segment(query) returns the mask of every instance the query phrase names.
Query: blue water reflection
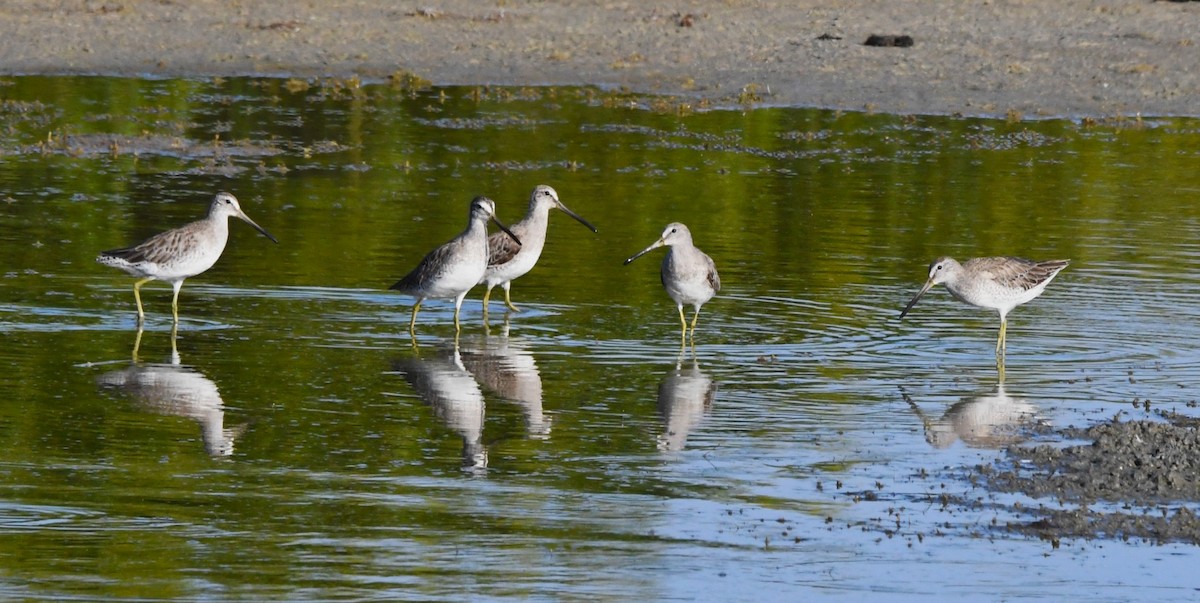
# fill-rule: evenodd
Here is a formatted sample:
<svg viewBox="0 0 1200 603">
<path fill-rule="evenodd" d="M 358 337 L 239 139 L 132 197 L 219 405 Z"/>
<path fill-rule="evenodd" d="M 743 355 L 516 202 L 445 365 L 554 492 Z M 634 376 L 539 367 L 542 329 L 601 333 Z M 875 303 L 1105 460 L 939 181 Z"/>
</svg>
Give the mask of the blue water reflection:
<svg viewBox="0 0 1200 603">
<path fill-rule="evenodd" d="M 1012 599 L 1189 600 L 1196 551 L 1111 540 L 1067 543 L 1060 549 L 1004 531 L 1012 503 L 963 478 L 962 468 L 993 464 L 1007 445 L 1053 441 L 1046 428 L 1177 410 L 1193 416 L 1200 379 L 1200 226 L 1197 121 L 1127 123 L 1021 122 L 772 109 L 678 115 L 628 109 L 618 93 L 572 90 L 350 88 L 316 81 L 301 91 L 273 79 L 143 81 L 102 78 L 8 78 L 0 88 L 0 243 L 0 363 L 0 596 L 12 598 L 271 600 L 616 599 Z M 463 333 L 454 337 L 452 303 L 429 301 L 416 339 L 406 331 L 410 300 L 385 288 L 460 225 L 466 200 L 487 193 L 505 223 L 520 218 L 533 185 L 549 183 L 600 231 L 552 227 L 537 267 L 519 281 L 521 311 L 484 317 L 476 290 L 462 306 Z M 147 324 L 139 355 L 169 362 L 128 361 L 136 331 L 127 282 L 93 262 L 96 252 L 187 222 L 219 189 L 231 190 L 283 243 L 269 251 L 234 237 L 218 265 L 188 282 L 178 336 L 170 337 L 169 289 L 146 287 Z M 1071 257 L 1047 293 L 1010 314 L 1007 368 L 1002 386 L 994 368 L 995 316 L 933 291 L 903 323 L 897 318 L 935 256 Z M 678 319 L 656 278 L 633 275 L 620 264 L 675 219 L 688 223 L 721 270 L 722 291 L 704 307 L 694 347 L 680 352 Z M 979 504 L 943 505 L 943 494 Z"/>
</svg>

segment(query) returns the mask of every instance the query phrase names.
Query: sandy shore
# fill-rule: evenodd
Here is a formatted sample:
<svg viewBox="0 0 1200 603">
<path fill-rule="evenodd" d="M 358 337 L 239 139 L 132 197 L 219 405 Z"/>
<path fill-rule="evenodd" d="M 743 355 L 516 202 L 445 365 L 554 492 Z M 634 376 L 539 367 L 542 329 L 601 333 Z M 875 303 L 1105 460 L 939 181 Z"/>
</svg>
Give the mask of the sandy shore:
<svg viewBox="0 0 1200 603">
<path fill-rule="evenodd" d="M 1200 115 L 1200 3 L 1145 0 L 968 0 L 960 2 L 905 0 L 703 0 L 675 3 L 630 1 L 528 0 L 389 2 L 376 0 L 8 0 L 0 5 L 0 74 L 99 74 L 168 77 L 255 75 L 383 77 L 404 70 L 438 84 L 481 84 L 625 87 L 634 92 L 683 96 L 728 104 L 751 98 L 763 104 L 906 113 L 1019 114 L 1029 116 Z M 908 48 L 863 46 L 870 34 L 910 35 L 915 43 Z"/>
</svg>

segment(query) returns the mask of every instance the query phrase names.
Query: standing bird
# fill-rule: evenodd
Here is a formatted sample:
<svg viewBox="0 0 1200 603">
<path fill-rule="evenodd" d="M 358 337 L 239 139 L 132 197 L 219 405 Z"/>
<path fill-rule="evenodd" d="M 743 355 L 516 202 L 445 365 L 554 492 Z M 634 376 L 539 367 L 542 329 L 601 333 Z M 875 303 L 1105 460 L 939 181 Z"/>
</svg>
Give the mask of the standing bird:
<svg viewBox="0 0 1200 603">
<path fill-rule="evenodd" d="M 248 217 L 241 209 L 238 201 L 231 193 L 219 192 L 214 197 L 205 218 L 156 235 L 134 247 L 104 251 L 95 259 L 98 263 L 118 268 L 140 279 L 133 287 L 137 304 L 139 325 L 145 320 L 140 295 L 141 285 L 156 279 L 171 283 L 173 288 L 172 312 L 174 323 L 178 323 L 178 297 L 184 279 L 203 273 L 213 266 L 223 253 L 228 237 L 228 217 L 236 217 L 246 222 L 273 242 L 279 243 L 274 237 Z"/>
<path fill-rule="evenodd" d="M 550 209 L 557 208 L 581 223 L 595 233 L 597 229 L 587 221 L 563 205 L 554 189 L 546 185 L 537 185 L 531 193 L 527 213 L 523 219 L 511 226 L 511 230 L 522 242 L 518 243 L 501 233 L 493 233 L 488 240 L 489 253 L 487 270 L 481 282 L 485 283 L 487 288 L 483 300 L 483 308 L 486 313 L 492 288 L 498 284 L 503 287 L 506 307 L 515 312 L 520 310 L 510 301 L 510 282 L 526 274 L 534 267 L 542 252 L 546 238 Z"/>
<path fill-rule="evenodd" d="M 683 341 L 687 340 L 689 328 L 682 308 L 686 304 L 692 305 L 695 311 L 691 326 L 691 335 L 694 343 L 694 331 L 701 306 L 712 298 L 721 289 L 720 279 L 712 259 L 693 244 L 692 235 L 686 226 L 680 223 L 670 223 L 657 241 L 625 261 L 627 265 L 648 252 L 663 246 L 670 247 L 661 265 L 661 280 L 669 296 L 676 302 L 682 327 Z"/>
<path fill-rule="evenodd" d="M 901 319 L 910 311 L 922 296 L 937 284 L 943 284 L 955 298 L 977 307 L 994 309 L 999 312 L 1001 322 L 996 348 L 997 363 L 1002 365 L 1006 346 L 1006 315 L 1015 307 L 1030 301 L 1039 296 L 1059 272 L 1068 266 L 1069 260 L 1034 261 L 1015 257 L 987 257 L 975 258 L 961 264 L 949 257 L 939 257 L 930 264 L 928 280 L 900 314 Z"/>
<path fill-rule="evenodd" d="M 520 246 L 520 240 L 495 217 L 495 203 L 485 196 L 477 196 L 471 201 L 468 227 L 455 238 L 430 252 L 411 272 L 389 288 L 416 298 L 410 321 L 410 333 L 415 332 L 415 319 L 424 299 L 455 299 L 454 321 L 456 332 L 460 331 L 459 312 L 462 301 L 468 291 L 482 280 L 487 268 L 488 248 L 487 221 L 491 220 Z"/>
</svg>

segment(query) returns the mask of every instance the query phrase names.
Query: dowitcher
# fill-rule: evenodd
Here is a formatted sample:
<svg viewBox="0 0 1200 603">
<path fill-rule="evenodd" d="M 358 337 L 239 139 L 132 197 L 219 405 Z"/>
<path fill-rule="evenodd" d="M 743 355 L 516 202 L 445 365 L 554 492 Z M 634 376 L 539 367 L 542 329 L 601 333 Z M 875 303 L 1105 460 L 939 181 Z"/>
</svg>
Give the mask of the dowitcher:
<svg viewBox="0 0 1200 603">
<path fill-rule="evenodd" d="M 1059 272 L 1068 266 L 1069 260 L 1034 261 L 1015 257 L 990 257 L 974 258 L 961 265 L 950 257 L 939 257 L 930 264 L 928 280 L 901 312 L 901 319 L 909 312 L 923 295 L 936 285 L 943 284 L 955 298 L 977 307 L 998 310 L 1001 322 L 996 348 L 997 361 L 1002 365 L 1006 344 L 1006 316 L 1012 309 L 1038 297 Z"/>
<path fill-rule="evenodd" d="M 456 332 L 460 330 L 459 313 L 462 301 L 468 291 L 482 280 L 487 268 L 488 254 L 487 221 L 491 220 L 520 246 L 521 240 L 495 217 L 495 203 L 485 196 L 477 196 L 471 201 L 468 226 L 461 234 L 427 254 L 414 269 L 389 288 L 414 297 L 416 301 L 412 309 L 409 333 L 415 332 L 415 319 L 424 299 L 455 299 L 454 321 Z"/>
<path fill-rule="evenodd" d="M 665 246 L 670 247 L 661 265 L 661 280 L 669 296 L 676 302 L 682 327 L 683 340 L 687 339 L 689 330 L 683 309 L 685 304 L 693 305 L 695 311 L 690 330 L 694 342 L 694 331 L 701 306 L 712 298 L 720 289 L 721 283 L 713 260 L 694 245 L 691 233 L 686 226 L 680 223 L 672 223 L 667 226 L 658 240 L 625 261 L 625 266 L 652 250 Z"/>
<path fill-rule="evenodd" d="M 156 279 L 170 283 L 173 288 L 172 311 L 174 322 L 178 323 L 178 297 L 184 279 L 203 273 L 213 266 L 223 253 L 229 234 L 228 217 L 236 217 L 246 222 L 272 241 L 278 243 L 274 237 L 248 217 L 242 210 L 238 201 L 231 193 L 219 192 L 214 197 L 205 218 L 156 235 L 133 247 L 104 251 L 95 260 L 102 264 L 118 268 L 140 279 L 134 286 L 139 325 L 145 319 L 140 294 L 141 285 Z"/>
<path fill-rule="evenodd" d="M 512 311 L 520 311 L 510 300 L 510 286 L 512 281 L 528 273 L 535 265 L 540 257 L 545 243 L 550 209 L 559 209 L 585 226 L 595 233 L 597 228 L 569 209 L 560 201 L 557 193 L 551 186 L 539 185 L 531 192 L 527 213 L 523 219 L 511 225 L 510 230 L 521 240 L 520 245 L 502 233 L 493 233 L 488 240 L 489 253 L 487 269 L 482 281 L 487 286 L 483 301 L 483 308 L 486 313 L 492 288 L 498 284 L 504 289 L 505 305 Z"/>
</svg>

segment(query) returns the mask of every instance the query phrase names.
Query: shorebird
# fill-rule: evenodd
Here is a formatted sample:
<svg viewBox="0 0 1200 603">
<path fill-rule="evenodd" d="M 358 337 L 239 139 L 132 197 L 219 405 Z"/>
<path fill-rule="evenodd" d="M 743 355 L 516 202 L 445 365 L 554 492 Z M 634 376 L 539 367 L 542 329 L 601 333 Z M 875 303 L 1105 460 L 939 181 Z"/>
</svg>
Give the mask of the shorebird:
<svg viewBox="0 0 1200 603">
<path fill-rule="evenodd" d="M 996 348 L 997 363 L 1002 364 L 1006 345 L 1006 316 L 1012 309 L 1038 297 L 1059 272 L 1068 266 L 1069 260 L 1034 261 L 1015 257 L 987 257 L 975 258 L 961 264 L 949 257 L 939 257 L 930 264 L 928 280 L 900 314 L 901 319 L 909 312 L 923 295 L 936 285 L 943 283 L 954 297 L 973 306 L 998 310 L 1001 322 Z"/>
<path fill-rule="evenodd" d="M 669 296 L 676 302 L 682 327 L 683 340 L 687 340 L 689 328 L 682 308 L 686 304 L 692 305 L 695 311 L 691 326 L 691 335 L 694 343 L 694 331 L 701 306 L 712 298 L 720 289 L 720 279 L 712 259 L 693 244 L 692 235 L 686 226 L 680 223 L 672 223 L 667 226 L 658 240 L 625 261 L 627 265 L 648 252 L 663 246 L 670 246 L 661 266 L 661 280 Z"/>
<path fill-rule="evenodd" d="M 515 312 L 520 310 L 510 301 L 510 282 L 522 276 L 533 268 L 540 257 L 545 243 L 550 209 L 558 208 L 594 232 L 598 232 L 594 226 L 562 204 L 556 191 L 548 185 L 538 185 L 531 193 L 527 212 L 524 218 L 510 227 L 511 232 L 521 239 L 519 244 L 502 233 L 492 233 L 488 240 L 489 253 L 487 270 L 481 282 L 486 284 L 486 291 L 483 300 L 483 308 L 486 313 L 492 288 L 498 284 L 503 287 L 506 307 Z"/>
<path fill-rule="evenodd" d="M 415 332 L 415 319 L 424 299 L 455 299 L 454 321 L 456 332 L 460 331 L 459 312 L 465 294 L 482 280 L 487 268 L 488 252 L 487 223 L 489 219 L 493 222 L 519 245 L 521 241 L 495 217 L 495 203 L 485 196 L 477 196 L 471 201 L 468 227 L 455 238 L 435 249 L 423 258 L 416 268 L 389 288 L 416 298 L 410 321 L 410 333 Z"/>
<path fill-rule="evenodd" d="M 173 288 L 172 311 L 174 322 L 178 323 L 178 297 L 184 279 L 203 273 L 212 267 L 222 254 L 228 238 L 228 217 L 236 217 L 246 222 L 272 241 L 278 243 L 275 238 L 246 215 L 233 195 L 225 192 L 219 192 L 214 197 L 205 218 L 156 235 L 133 247 L 104 251 L 95 260 L 102 264 L 118 268 L 142 280 L 135 282 L 134 289 L 139 325 L 145 320 L 140 294 L 141 285 L 156 279 L 171 283 Z"/>
</svg>

